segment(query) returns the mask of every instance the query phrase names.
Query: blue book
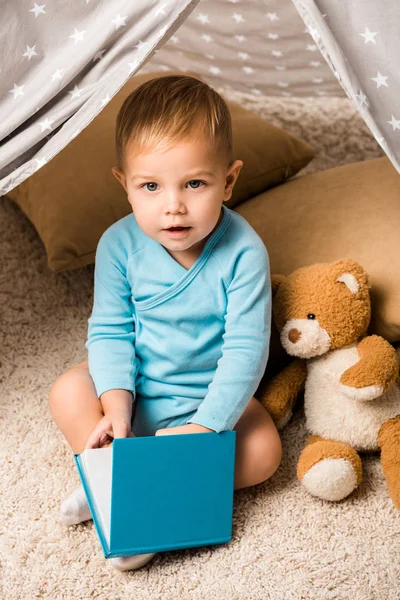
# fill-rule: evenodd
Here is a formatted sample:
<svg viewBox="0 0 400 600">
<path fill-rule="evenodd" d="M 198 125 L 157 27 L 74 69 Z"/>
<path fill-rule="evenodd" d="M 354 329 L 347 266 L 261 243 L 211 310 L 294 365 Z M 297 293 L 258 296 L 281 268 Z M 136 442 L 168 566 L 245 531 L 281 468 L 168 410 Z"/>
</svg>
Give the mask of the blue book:
<svg viewBox="0 0 400 600">
<path fill-rule="evenodd" d="M 173 550 L 192 547 L 226 543 L 232 539 L 232 524 L 236 431 L 139 437 L 115 439 L 110 447 L 95 449 L 87 449 L 74 457 L 105 558 Z"/>
</svg>

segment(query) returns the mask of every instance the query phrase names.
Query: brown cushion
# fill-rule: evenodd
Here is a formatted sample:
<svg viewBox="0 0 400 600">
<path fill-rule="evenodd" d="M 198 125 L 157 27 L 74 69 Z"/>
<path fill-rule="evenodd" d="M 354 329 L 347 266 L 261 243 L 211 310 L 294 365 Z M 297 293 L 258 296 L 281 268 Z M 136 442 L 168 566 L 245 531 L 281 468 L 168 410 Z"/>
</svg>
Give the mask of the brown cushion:
<svg viewBox="0 0 400 600">
<path fill-rule="evenodd" d="M 118 111 L 124 100 L 135 88 L 145 81 L 166 73 L 148 73 L 135 76 L 128 81 L 94 120 L 55 157 L 27 180 L 7 194 L 17 203 L 34 225 L 46 248 L 49 266 L 56 271 L 78 268 L 94 262 L 96 246 L 102 234 L 112 223 L 128 214 L 131 210 L 124 191 L 111 172 L 111 167 L 115 165 L 115 122 Z M 264 190 L 282 183 L 309 163 L 315 153 L 311 146 L 238 105 L 228 101 L 232 116 L 235 154 L 244 164 L 231 199 L 227 205 L 233 207 Z M 202 79 L 193 73 L 188 74 Z"/>
<path fill-rule="evenodd" d="M 370 275 L 372 311 L 370 332 L 380 335 L 392 342 L 400 342 L 400 176 L 387 157 L 354 163 L 299 177 L 253 198 L 235 209 L 250 223 L 264 241 L 269 253 L 272 274 L 288 274 L 300 267 L 319 262 L 329 262 L 343 258 L 352 258 L 359 262 Z M 283 354 L 275 330 L 271 350 L 272 360 Z"/>
</svg>

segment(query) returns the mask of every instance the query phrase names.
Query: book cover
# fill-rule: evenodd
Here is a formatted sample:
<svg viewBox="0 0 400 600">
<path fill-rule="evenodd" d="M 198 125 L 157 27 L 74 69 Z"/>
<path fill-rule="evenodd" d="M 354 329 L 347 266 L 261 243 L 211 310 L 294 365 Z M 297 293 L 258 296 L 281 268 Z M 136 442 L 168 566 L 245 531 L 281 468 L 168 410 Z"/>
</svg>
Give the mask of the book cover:
<svg viewBox="0 0 400 600">
<path fill-rule="evenodd" d="M 236 431 L 225 431 L 220 433 L 185 434 L 114 439 L 111 447 L 87 450 L 74 456 L 105 557 L 123 556 L 229 542 L 232 537 L 232 521 Z"/>
</svg>

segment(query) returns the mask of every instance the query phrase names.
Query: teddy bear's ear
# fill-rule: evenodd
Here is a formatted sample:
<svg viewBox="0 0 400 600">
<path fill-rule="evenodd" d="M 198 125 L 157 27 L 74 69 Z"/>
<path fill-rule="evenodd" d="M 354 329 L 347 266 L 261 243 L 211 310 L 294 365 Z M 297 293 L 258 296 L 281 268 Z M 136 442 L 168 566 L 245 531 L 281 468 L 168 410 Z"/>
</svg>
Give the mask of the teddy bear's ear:
<svg viewBox="0 0 400 600">
<path fill-rule="evenodd" d="M 271 277 L 272 296 L 274 297 L 276 294 L 281 284 L 286 278 L 284 275 L 276 274 L 272 274 Z"/>
<path fill-rule="evenodd" d="M 332 269 L 332 273 L 336 280 L 334 281 L 343 282 L 353 294 L 357 294 L 359 291 L 361 286 L 367 289 L 371 288 L 368 275 L 367 273 L 361 265 L 352 259 L 344 259 L 335 262 L 331 265 Z"/>
</svg>

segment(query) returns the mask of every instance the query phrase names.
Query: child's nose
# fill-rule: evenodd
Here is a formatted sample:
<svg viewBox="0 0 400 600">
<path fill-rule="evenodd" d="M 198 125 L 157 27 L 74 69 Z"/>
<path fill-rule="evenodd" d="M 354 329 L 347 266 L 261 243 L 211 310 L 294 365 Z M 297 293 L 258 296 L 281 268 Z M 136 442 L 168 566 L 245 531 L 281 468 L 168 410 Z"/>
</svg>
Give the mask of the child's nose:
<svg viewBox="0 0 400 600">
<path fill-rule="evenodd" d="M 171 192 L 166 200 L 165 204 L 165 208 L 166 212 L 175 213 L 186 211 L 184 202 L 182 196 L 177 192 Z"/>
</svg>

